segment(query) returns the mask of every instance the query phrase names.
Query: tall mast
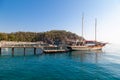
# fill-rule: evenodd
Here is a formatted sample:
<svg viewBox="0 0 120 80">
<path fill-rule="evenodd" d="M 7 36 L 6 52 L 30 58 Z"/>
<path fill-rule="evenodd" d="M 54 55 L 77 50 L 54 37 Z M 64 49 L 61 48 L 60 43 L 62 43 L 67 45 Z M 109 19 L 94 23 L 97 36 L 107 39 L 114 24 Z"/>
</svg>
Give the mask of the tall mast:
<svg viewBox="0 0 120 80">
<path fill-rule="evenodd" d="M 84 13 L 82 13 L 82 36 L 83 38 L 83 33 L 84 21 Z"/>
<path fill-rule="evenodd" d="M 95 42 L 97 39 L 97 19 L 95 17 Z"/>
</svg>

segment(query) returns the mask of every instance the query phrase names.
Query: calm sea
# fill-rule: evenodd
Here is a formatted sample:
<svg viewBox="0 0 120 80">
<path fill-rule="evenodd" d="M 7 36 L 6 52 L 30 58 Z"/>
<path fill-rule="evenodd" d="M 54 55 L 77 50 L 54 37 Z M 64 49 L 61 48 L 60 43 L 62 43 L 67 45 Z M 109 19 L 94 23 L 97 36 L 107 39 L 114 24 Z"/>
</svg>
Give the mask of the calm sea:
<svg viewBox="0 0 120 80">
<path fill-rule="evenodd" d="M 40 50 L 38 48 L 37 53 L 37 55 L 33 55 L 33 49 L 27 49 L 26 52 L 26 56 L 23 56 L 23 49 L 15 49 L 15 55 L 13 58 L 11 55 L 11 49 L 2 49 L 2 56 L 0 56 L 0 80 L 120 80 L 120 46 L 118 45 L 113 45 L 109 44 L 102 50 L 104 51 L 93 51 L 89 52 L 85 51 L 77 51 L 65 53 L 47 54 L 41 54 Z"/>
</svg>

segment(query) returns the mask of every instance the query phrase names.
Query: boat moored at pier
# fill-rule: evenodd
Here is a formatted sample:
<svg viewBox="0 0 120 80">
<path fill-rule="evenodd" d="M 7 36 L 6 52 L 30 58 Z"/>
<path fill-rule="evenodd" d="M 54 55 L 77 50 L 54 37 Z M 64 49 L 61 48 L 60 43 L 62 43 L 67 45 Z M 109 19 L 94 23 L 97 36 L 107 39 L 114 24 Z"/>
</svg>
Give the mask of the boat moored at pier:
<svg viewBox="0 0 120 80">
<path fill-rule="evenodd" d="M 69 46 L 70 47 L 67 47 L 73 51 L 79 50 L 82 51 L 95 50 L 102 50 L 102 49 L 107 43 L 98 42 L 94 41 L 86 41 L 84 44 L 80 45 L 81 44 Z"/>
<path fill-rule="evenodd" d="M 68 48 L 72 51 L 81 50 L 82 51 L 95 50 L 102 50 L 102 48 L 108 43 L 98 42 L 97 39 L 97 34 L 96 36 L 97 32 L 97 19 L 95 19 L 95 40 L 89 40 L 89 41 L 84 39 L 80 40 L 78 40 L 74 41 L 72 45 L 68 46 Z M 83 27 L 84 19 L 84 15 L 82 15 L 82 30 L 81 28 L 82 32 L 81 30 L 82 34 L 82 38 L 83 36 Z"/>
<path fill-rule="evenodd" d="M 65 46 L 59 46 L 54 45 L 50 46 L 45 46 L 43 52 L 46 53 L 58 53 L 61 52 L 59 53 L 64 52 L 68 52 L 70 50 Z"/>
</svg>

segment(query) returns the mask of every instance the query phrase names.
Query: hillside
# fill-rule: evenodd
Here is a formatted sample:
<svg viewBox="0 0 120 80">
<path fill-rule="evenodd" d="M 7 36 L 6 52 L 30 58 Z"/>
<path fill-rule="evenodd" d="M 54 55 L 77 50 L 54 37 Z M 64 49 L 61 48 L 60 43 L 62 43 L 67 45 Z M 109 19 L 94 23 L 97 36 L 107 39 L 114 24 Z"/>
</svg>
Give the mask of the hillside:
<svg viewBox="0 0 120 80">
<path fill-rule="evenodd" d="M 38 33 L 34 32 L 21 32 L 7 33 L 0 33 L 0 41 L 26 41 L 31 42 L 42 41 L 47 43 L 52 44 L 56 41 L 62 42 L 63 43 L 67 43 L 69 41 L 74 41 L 79 39 L 79 40 L 83 39 L 83 38 L 79 36 L 74 33 L 65 31 L 66 30 L 51 30 L 53 31 L 41 32 Z"/>
</svg>

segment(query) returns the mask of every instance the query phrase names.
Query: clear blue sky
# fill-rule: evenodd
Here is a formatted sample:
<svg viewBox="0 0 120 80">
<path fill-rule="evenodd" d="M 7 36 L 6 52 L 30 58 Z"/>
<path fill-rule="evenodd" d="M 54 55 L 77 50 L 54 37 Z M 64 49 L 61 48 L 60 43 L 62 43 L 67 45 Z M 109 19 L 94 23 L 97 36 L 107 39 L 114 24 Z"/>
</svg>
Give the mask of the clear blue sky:
<svg viewBox="0 0 120 80">
<path fill-rule="evenodd" d="M 24 31 L 41 32 L 51 30 L 65 30 L 73 32 L 79 34 L 77 35 L 81 35 L 81 21 L 82 13 L 84 12 L 84 36 L 87 39 L 94 39 L 94 20 L 96 17 L 98 21 L 97 28 L 97 35 L 98 33 L 97 39 L 103 41 L 117 42 L 115 41 L 118 40 L 120 41 L 116 35 L 120 34 L 120 0 L 0 0 L 0 32 L 9 32 Z"/>
</svg>

